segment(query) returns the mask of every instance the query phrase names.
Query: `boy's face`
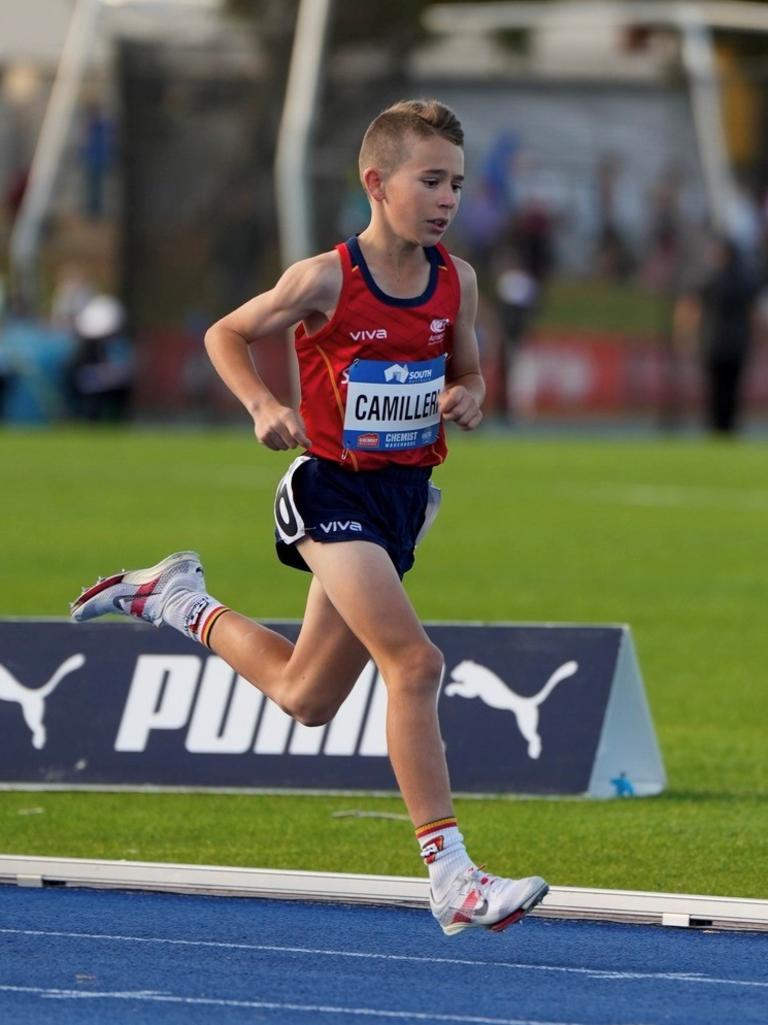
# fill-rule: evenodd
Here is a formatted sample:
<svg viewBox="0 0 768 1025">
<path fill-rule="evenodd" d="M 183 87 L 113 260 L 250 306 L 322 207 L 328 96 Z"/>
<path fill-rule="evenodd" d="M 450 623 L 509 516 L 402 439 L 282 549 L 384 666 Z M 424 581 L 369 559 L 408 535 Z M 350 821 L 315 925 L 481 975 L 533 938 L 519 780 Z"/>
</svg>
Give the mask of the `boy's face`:
<svg viewBox="0 0 768 1025">
<path fill-rule="evenodd" d="M 411 136 L 406 142 L 406 155 L 403 161 L 381 180 L 382 208 L 390 227 L 402 238 L 422 246 L 433 246 L 441 239 L 457 212 L 464 175 L 464 155 L 462 149 L 444 138 L 437 136 L 421 139 Z"/>
</svg>

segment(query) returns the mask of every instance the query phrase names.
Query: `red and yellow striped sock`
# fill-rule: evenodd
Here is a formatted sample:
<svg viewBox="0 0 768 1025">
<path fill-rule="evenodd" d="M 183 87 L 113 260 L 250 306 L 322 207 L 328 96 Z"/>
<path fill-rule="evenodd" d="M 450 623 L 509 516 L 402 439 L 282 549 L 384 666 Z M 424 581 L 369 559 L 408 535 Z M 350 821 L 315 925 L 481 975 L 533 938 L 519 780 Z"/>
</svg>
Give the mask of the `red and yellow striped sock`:
<svg viewBox="0 0 768 1025">
<path fill-rule="evenodd" d="M 163 621 L 178 630 L 191 639 L 195 640 L 209 648 L 211 629 L 223 613 L 230 610 L 209 594 L 189 589 L 181 589 L 171 595 L 163 609 Z"/>
<path fill-rule="evenodd" d="M 420 846 L 422 859 L 427 867 L 433 892 L 438 899 L 442 896 L 450 883 L 457 874 L 473 864 L 465 849 L 463 837 L 458 828 L 457 820 L 451 816 L 429 822 L 417 828 L 415 832 Z"/>
<path fill-rule="evenodd" d="M 224 613 L 231 611 L 228 607 L 221 604 L 217 604 L 205 612 L 197 632 L 197 639 L 205 646 L 210 648 L 210 637 L 213 626 Z"/>
</svg>

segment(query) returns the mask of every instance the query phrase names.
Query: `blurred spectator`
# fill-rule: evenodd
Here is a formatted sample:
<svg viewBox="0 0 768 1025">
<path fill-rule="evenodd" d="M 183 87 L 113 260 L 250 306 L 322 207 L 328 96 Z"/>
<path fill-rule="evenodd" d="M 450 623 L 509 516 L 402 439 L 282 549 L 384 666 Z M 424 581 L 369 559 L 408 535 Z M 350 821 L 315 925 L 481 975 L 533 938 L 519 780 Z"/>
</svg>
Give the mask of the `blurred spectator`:
<svg viewBox="0 0 768 1025">
<path fill-rule="evenodd" d="M 699 284 L 680 296 L 675 313 L 676 337 L 684 344 L 697 341 L 705 375 L 707 424 L 716 433 L 731 434 L 738 428 L 742 381 L 748 358 L 753 324 L 753 312 L 758 291 L 757 278 L 746 264 L 737 245 L 729 238 L 715 237 L 708 241 L 705 252 L 705 269 Z"/>
<path fill-rule="evenodd" d="M 134 359 L 131 345 L 126 333 L 125 312 L 120 302 L 110 295 L 97 295 L 90 300 L 75 319 L 77 346 L 70 373 L 71 390 L 74 414 L 77 418 L 97 422 L 112 422 L 126 419 L 134 374 Z"/>
<path fill-rule="evenodd" d="M 632 271 L 632 257 L 619 225 L 617 210 L 617 194 L 620 171 L 620 161 L 615 155 L 606 155 L 599 162 L 597 172 L 597 203 L 598 229 L 596 253 L 596 267 L 598 276 L 612 280 L 625 280 Z"/>
<path fill-rule="evenodd" d="M 483 160 L 480 173 L 462 198 L 459 226 L 463 247 L 462 251 L 474 266 L 482 286 L 489 286 L 493 260 L 498 247 L 505 248 L 512 217 L 516 191 L 515 163 L 519 152 L 519 142 L 514 134 L 502 132 L 493 139 Z"/>
<path fill-rule="evenodd" d="M 96 290 L 82 267 L 76 263 L 66 263 L 58 271 L 51 301 L 51 321 L 54 328 L 74 331 L 76 318 L 96 294 Z"/>
<path fill-rule="evenodd" d="M 657 180 L 651 193 L 649 219 L 650 223 L 649 246 L 640 278 L 645 286 L 656 292 L 667 294 L 678 289 L 682 257 L 682 230 L 680 208 L 681 175 L 675 167 L 666 170 Z"/>
<path fill-rule="evenodd" d="M 488 268 L 488 293 L 497 326 L 493 393 L 498 411 L 508 420 L 513 419 L 512 396 L 514 392 L 512 379 L 517 352 L 539 308 L 543 292 L 555 266 L 555 219 L 548 196 L 544 194 L 530 154 L 525 153 L 517 136 L 501 135 L 495 142 L 485 162 L 482 192 L 475 195 L 475 203 L 465 219 L 472 224 L 476 250 L 470 254 L 476 266 L 482 268 L 485 263 L 478 257 L 484 236 L 487 249 L 485 264 Z"/>
<path fill-rule="evenodd" d="M 67 373 L 71 359 L 73 340 L 71 332 L 54 329 L 47 321 L 30 314 L 17 294 L 12 289 L 0 317 L 0 382 L 2 386 L 2 406 L 0 413 L 3 419 L 15 423 L 45 423 L 58 419 L 67 412 L 65 398 Z"/>
<path fill-rule="evenodd" d="M 659 175 L 650 190 L 647 215 L 648 231 L 638 277 L 640 285 L 659 298 L 659 343 L 662 356 L 659 401 L 660 426 L 667 431 L 681 426 L 684 403 L 684 366 L 675 335 L 675 305 L 680 294 L 685 265 L 686 236 L 689 229 L 681 212 L 683 177 L 679 167 L 670 164 Z"/>
<path fill-rule="evenodd" d="M 504 228 L 508 216 L 505 206 L 499 201 L 497 191 L 489 180 L 483 178 L 461 199 L 459 227 L 468 258 L 477 271 L 481 279 L 485 279 L 492 253 Z"/>
<path fill-rule="evenodd" d="M 516 354 L 535 313 L 540 288 L 536 279 L 525 266 L 515 250 L 510 249 L 498 254 L 495 281 L 495 305 L 501 329 L 501 338 L 499 343 L 498 362 L 499 403 L 502 413 L 510 420 L 514 413 L 511 403 L 512 389 L 510 379 Z"/>
<path fill-rule="evenodd" d="M 533 278 L 539 291 L 543 290 L 555 266 L 554 233 L 554 219 L 547 205 L 543 199 L 533 196 L 524 201 L 515 212 L 511 220 L 501 247 L 510 248 L 516 253 L 522 269 Z"/>
<path fill-rule="evenodd" d="M 725 214 L 729 236 L 737 246 L 746 265 L 753 268 L 759 267 L 761 261 L 762 235 L 762 221 L 760 205 L 753 191 L 745 181 L 737 180 L 728 197 Z"/>
<path fill-rule="evenodd" d="M 91 103 L 86 106 L 84 113 L 85 118 L 81 151 L 84 180 L 84 214 L 91 219 L 97 219 L 103 216 L 105 205 L 105 190 L 107 176 L 113 164 L 115 147 L 114 141 L 115 131 L 112 120 L 103 112 L 98 104 Z"/>
<path fill-rule="evenodd" d="M 520 151 L 520 141 L 515 133 L 503 132 L 494 138 L 484 159 L 480 176 L 485 190 L 494 206 L 503 214 L 515 206 L 516 199 L 516 174 L 515 167 Z"/>
</svg>

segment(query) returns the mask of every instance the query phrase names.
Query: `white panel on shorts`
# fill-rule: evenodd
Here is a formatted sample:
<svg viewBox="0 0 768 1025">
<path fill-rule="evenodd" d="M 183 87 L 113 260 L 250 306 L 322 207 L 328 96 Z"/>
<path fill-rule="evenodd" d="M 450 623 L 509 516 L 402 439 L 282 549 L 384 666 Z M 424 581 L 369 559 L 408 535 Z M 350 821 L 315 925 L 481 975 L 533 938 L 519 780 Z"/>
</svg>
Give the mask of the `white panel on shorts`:
<svg viewBox="0 0 768 1025">
<path fill-rule="evenodd" d="M 432 526 L 437 516 L 441 504 L 442 496 L 441 490 L 430 481 L 428 485 L 428 499 L 426 508 L 424 521 L 415 540 L 414 545 L 418 545 L 424 538 Z"/>
<path fill-rule="evenodd" d="M 310 459 L 310 456 L 302 455 L 293 460 L 285 474 L 280 481 L 277 488 L 274 505 L 274 515 L 276 527 L 281 540 L 287 544 L 292 544 L 306 536 L 305 524 L 301 515 L 297 509 L 293 493 L 293 476 L 302 464 Z"/>
</svg>

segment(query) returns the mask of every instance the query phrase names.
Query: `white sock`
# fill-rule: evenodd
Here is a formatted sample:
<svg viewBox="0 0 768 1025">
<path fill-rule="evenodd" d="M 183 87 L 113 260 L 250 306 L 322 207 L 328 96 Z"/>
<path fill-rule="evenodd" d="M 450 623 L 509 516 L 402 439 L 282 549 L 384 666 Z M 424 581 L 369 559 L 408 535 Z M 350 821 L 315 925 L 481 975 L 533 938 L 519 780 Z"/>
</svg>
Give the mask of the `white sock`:
<svg viewBox="0 0 768 1025">
<path fill-rule="evenodd" d="M 473 864 L 465 848 L 462 834 L 460 832 L 455 818 L 449 817 L 425 824 L 416 830 L 416 836 L 421 848 L 421 855 L 429 873 L 431 888 L 436 899 L 441 899 L 456 875 Z"/>
<path fill-rule="evenodd" d="M 178 630 L 186 636 L 208 647 L 211 629 L 218 618 L 229 609 L 207 593 L 185 588 L 180 588 L 170 596 L 163 609 L 162 617 L 164 622 Z"/>
</svg>

